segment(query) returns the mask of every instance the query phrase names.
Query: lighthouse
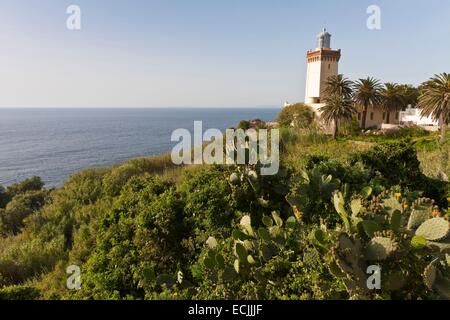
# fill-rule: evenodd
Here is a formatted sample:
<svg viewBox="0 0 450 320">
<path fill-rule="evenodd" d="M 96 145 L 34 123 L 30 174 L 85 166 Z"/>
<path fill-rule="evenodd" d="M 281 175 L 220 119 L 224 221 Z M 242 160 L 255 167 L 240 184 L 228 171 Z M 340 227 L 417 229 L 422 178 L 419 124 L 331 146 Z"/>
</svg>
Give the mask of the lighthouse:
<svg viewBox="0 0 450 320">
<path fill-rule="evenodd" d="M 341 56 L 341 50 L 335 50 L 331 49 L 331 34 L 324 29 L 317 37 L 317 48 L 314 50 L 307 51 L 307 67 L 306 88 L 305 103 L 316 109 L 317 105 L 323 103 L 325 96 L 324 92 L 326 87 L 326 83 L 329 77 L 332 76 L 338 75 L 338 67 Z"/>
</svg>

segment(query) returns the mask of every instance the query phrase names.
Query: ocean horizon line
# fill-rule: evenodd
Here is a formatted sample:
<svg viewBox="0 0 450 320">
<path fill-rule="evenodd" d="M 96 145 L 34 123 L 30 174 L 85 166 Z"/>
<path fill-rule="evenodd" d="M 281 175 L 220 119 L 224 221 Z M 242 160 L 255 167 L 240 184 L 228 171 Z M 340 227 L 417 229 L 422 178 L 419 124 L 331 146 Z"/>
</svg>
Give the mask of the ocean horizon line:
<svg viewBox="0 0 450 320">
<path fill-rule="evenodd" d="M 0 109 L 4 110 L 13 109 L 13 110 L 22 109 L 20 110 L 29 109 L 37 110 L 40 109 L 58 109 L 62 110 L 67 109 L 104 109 L 102 110 L 111 109 L 128 109 L 132 110 L 141 109 L 167 109 L 165 110 L 174 109 L 209 109 L 207 110 L 216 109 L 282 109 L 282 105 L 274 106 L 276 105 L 269 105 L 265 106 L 169 106 L 152 106 L 142 107 L 112 106 L 72 106 L 68 107 L 46 106 L 15 106 L 11 107 L 7 106 L 0 106 Z"/>
</svg>

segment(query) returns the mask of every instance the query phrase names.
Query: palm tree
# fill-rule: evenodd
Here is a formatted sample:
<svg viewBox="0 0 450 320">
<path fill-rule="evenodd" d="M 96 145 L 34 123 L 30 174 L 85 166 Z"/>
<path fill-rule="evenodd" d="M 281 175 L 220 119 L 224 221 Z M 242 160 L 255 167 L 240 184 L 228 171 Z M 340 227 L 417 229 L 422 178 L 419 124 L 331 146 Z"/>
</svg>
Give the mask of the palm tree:
<svg viewBox="0 0 450 320">
<path fill-rule="evenodd" d="M 399 89 L 403 98 L 403 105 L 402 109 L 410 105 L 413 107 L 417 105 L 419 94 L 419 89 L 411 85 L 405 84 L 401 84 L 400 86 L 399 84 Z"/>
<path fill-rule="evenodd" d="M 341 74 L 338 75 L 332 76 L 331 76 L 327 79 L 326 83 L 326 87 L 324 91 L 325 95 L 326 96 L 330 96 L 337 95 L 345 98 L 346 99 L 350 99 L 352 95 L 353 91 L 352 93 L 353 82 L 346 78 Z"/>
<path fill-rule="evenodd" d="M 450 74 L 442 73 L 443 74 L 436 75 L 428 81 L 424 83 L 418 100 L 418 106 L 422 109 L 421 116 L 432 116 L 435 120 L 439 120 L 441 128 L 441 143 L 445 143 L 446 139 L 446 133 L 447 125 L 450 120 Z"/>
<path fill-rule="evenodd" d="M 366 127 L 366 121 L 368 109 L 370 107 L 376 107 L 380 106 L 381 96 L 380 92 L 381 88 L 380 82 L 373 78 L 369 77 L 365 79 L 360 79 L 355 83 L 354 88 L 353 98 L 355 105 L 363 107 L 362 128 L 365 129 Z"/>
<path fill-rule="evenodd" d="M 338 135 L 339 127 L 339 122 L 342 120 L 350 120 L 356 112 L 356 110 L 350 98 L 341 95 L 335 94 L 325 98 L 325 105 L 319 109 L 322 118 L 324 122 L 328 125 L 334 123 L 333 139 L 336 140 Z"/>
<path fill-rule="evenodd" d="M 399 85 L 396 83 L 385 83 L 383 88 L 380 90 L 381 98 L 381 103 L 380 105 L 385 112 L 387 113 L 386 122 L 388 125 L 390 122 L 390 113 L 399 111 L 403 107 L 404 101 L 404 97 L 401 90 Z"/>
<path fill-rule="evenodd" d="M 318 110 L 322 113 L 321 117 L 327 125 L 334 123 L 333 139 L 337 139 L 339 128 L 339 121 L 342 119 L 351 119 L 356 112 L 351 102 L 353 82 L 346 78 L 341 74 L 327 78 L 326 87 L 324 91 L 325 97 L 324 101 L 325 105 Z"/>
</svg>

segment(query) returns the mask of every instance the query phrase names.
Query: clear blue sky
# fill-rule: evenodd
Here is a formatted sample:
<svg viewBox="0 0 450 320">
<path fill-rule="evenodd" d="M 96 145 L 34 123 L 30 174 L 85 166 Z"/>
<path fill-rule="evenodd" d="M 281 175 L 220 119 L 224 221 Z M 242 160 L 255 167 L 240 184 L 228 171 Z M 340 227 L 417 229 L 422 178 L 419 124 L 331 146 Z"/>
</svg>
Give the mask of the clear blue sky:
<svg viewBox="0 0 450 320">
<path fill-rule="evenodd" d="M 0 106 L 5 107 L 89 107 L 167 107 L 172 106 L 229 107 L 274 106 L 281 105 L 283 101 L 303 101 L 306 64 L 305 51 L 315 47 L 316 35 L 325 26 L 332 35 L 332 48 L 342 48 L 340 72 L 353 79 L 370 75 L 385 81 L 418 84 L 436 73 L 450 72 L 450 1 L 444 0 L 348 0 L 344 1 L 328 0 L 303 1 L 297 0 L 66 0 L 0 0 Z M 82 31 L 68 31 L 66 27 L 66 7 L 71 4 L 78 4 L 82 11 Z M 378 31 L 367 30 L 367 7 L 372 4 L 380 5 L 382 29 Z"/>
</svg>

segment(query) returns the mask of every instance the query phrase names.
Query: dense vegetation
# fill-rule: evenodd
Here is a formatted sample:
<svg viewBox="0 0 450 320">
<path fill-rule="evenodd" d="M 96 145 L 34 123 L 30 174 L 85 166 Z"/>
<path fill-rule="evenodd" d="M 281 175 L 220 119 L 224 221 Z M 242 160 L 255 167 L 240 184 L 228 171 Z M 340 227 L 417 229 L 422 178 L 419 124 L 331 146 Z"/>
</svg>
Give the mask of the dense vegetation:
<svg viewBox="0 0 450 320">
<path fill-rule="evenodd" d="M 260 165 L 175 167 L 167 155 L 151 158 L 135 159 L 111 168 L 89 169 L 70 177 L 61 187 L 46 190 L 40 178 L 35 177 L 0 190 L 0 299 L 435 299 L 450 299 L 449 174 L 450 142 L 446 128 L 450 120 L 450 74 L 437 75 L 418 88 L 392 83 L 381 84 L 377 79 L 369 78 L 352 82 L 340 75 L 329 79 L 325 104 L 321 111 L 324 123 L 334 124 L 333 141 L 321 132 L 321 125 L 314 123 L 314 112 L 303 103 L 286 107 L 277 118 L 281 132 L 281 169 L 276 176 L 260 176 Z M 354 118 L 357 109 L 361 109 L 364 129 L 368 107 L 381 108 L 385 111 L 397 111 L 409 104 L 419 105 L 424 114 L 440 120 L 441 128 L 440 136 L 415 127 L 400 128 L 397 132 L 361 131 Z M 238 129 L 264 129 L 267 125 L 260 120 L 239 122 Z M 78 266 L 81 273 L 81 286 L 73 288 L 70 284 L 78 284 L 72 266 Z M 380 271 L 381 283 L 370 283 L 372 273 Z"/>
<path fill-rule="evenodd" d="M 137 159 L 112 168 L 86 170 L 71 177 L 59 188 L 46 190 L 38 177 L 0 190 L 0 299 L 349 299 L 430 299 L 449 298 L 450 257 L 449 252 L 449 209 L 450 185 L 441 178 L 450 174 L 448 164 L 442 161 L 450 146 L 437 143 L 437 136 L 417 129 L 405 129 L 394 134 L 342 136 L 335 141 L 306 125 L 300 128 L 282 127 L 282 168 L 277 176 L 269 177 L 259 176 L 259 166 L 209 166 L 173 167 L 167 155 L 156 158 Z M 371 265 L 381 266 L 382 276 L 381 290 L 369 290 L 366 285 L 367 269 Z M 68 290 L 66 268 L 71 265 L 80 266 L 82 284 L 80 290 Z M 290 116 L 283 115 L 286 125 L 310 116 L 302 105 L 288 109 Z"/>
</svg>

